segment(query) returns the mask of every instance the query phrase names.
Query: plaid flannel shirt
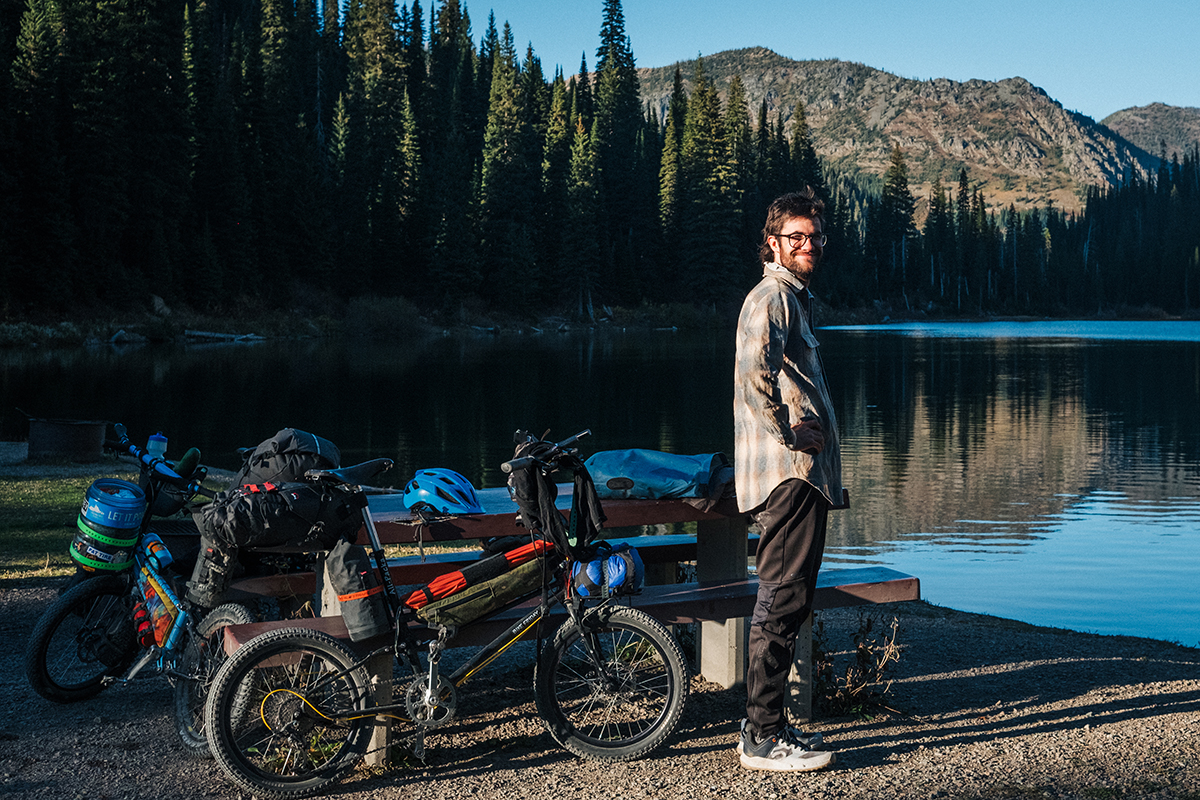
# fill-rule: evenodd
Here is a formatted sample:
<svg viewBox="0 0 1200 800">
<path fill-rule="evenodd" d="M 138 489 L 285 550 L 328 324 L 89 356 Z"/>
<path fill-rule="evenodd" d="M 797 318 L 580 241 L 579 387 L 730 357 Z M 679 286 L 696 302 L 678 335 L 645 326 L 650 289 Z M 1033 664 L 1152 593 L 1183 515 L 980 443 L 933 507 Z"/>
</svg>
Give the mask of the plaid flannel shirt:
<svg viewBox="0 0 1200 800">
<path fill-rule="evenodd" d="M 734 390 L 735 482 L 740 511 L 751 511 L 765 503 L 771 491 L 786 479 L 799 478 L 813 485 L 835 506 L 842 502 L 840 449 L 835 416 L 809 313 L 805 309 L 812 298 L 804 284 L 785 268 L 775 264 L 765 264 L 763 280 L 746 296 L 738 321 Z M 795 441 L 791 426 L 806 417 L 820 420 L 826 444 L 816 457 L 792 449 Z"/>
</svg>

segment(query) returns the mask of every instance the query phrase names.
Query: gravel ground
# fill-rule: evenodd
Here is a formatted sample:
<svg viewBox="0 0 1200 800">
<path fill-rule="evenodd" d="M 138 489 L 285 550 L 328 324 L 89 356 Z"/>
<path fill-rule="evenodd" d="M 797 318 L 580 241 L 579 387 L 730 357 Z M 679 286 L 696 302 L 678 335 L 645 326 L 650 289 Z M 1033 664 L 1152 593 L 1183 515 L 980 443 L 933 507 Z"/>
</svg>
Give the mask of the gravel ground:
<svg viewBox="0 0 1200 800">
<path fill-rule="evenodd" d="M 530 665 L 520 656 L 496 667 L 460 695 L 460 718 L 428 741 L 431 757 L 424 768 L 360 769 L 327 796 L 357 800 L 396 798 L 494 798 L 541 800 L 576 798 L 820 798 L 1200 798 L 1200 651 L 1151 640 L 1069 633 L 915 603 L 888 606 L 899 618 L 901 655 L 889 703 L 901 712 L 868 719 L 838 718 L 813 723 L 839 755 L 833 769 L 803 776 L 742 771 L 733 752 L 745 694 L 696 680 L 682 723 L 664 748 L 639 761 L 615 765 L 582 761 L 559 749 L 542 729 L 533 709 Z M 23 650 L 33 624 L 56 590 L 50 585 L 0 589 L 0 639 L 9 645 L 0 656 L 0 794 L 24 798 L 154 799 L 247 797 L 226 782 L 213 762 L 188 760 L 176 742 L 169 711 L 170 689 L 162 677 L 108 690 L 93 700 L 65 707 L 42 700 L 30 691 L 23 674 Z M 822 612 L 833 646 L 858 628 L 857 611 Z"/>
</svg>

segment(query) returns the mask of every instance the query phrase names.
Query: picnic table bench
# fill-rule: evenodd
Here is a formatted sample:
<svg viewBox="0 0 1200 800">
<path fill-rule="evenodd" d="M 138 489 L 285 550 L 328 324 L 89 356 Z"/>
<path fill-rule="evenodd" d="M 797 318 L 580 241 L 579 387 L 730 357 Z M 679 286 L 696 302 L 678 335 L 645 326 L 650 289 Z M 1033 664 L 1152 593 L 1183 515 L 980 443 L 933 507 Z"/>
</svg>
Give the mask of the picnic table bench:
<svg viewBox="0 0 1200 800">
<path fill-rule="evenodd" d="M 757 595 L 757 580 L 748 574 L 748 556 L 753 553 L 758 537 L 748 531 L 747 519 L 730 500 L 706 512 L 682 499 L 605 499 L 606 529 L 696 522 L 696 534 L 612 537 L 635 545 L 647 566 L 648 584 L 640 594 L 630 598 L 631 604 L 670 624 L 698 622 L 697 672 L 727 689 L 745 680 L 748 623 Z M 459 542 L 524 533 L 516 524 L 516 506 L 503 486 L 477 492 L 485 513 L 418 526 L 398 493 L 371 494 L 368 507 L 382 543 L 406 546 L 418 542 Z M 919 579 L 884 567 L 821 570 L 814 605 L 816 609 L 920 599 Z M 480 557 L 476 550 L 389 559 L 389 569 L 396 586 L 423 585 L 436 576 L 457 570 Z M 241 579 L 233 583 L 228 599 L 319 595 L 324 584 L 318 572 L 307 572 Z M 344 638 L 349 637 L 332 600 L 323 604 L 321 618 L 234 625 L 226 629 L 225 644 L 228 653 L 265 630 L 298 625 L 320 629 Z M 811 717 L 811 630 L 809 621 L 798 638 L 796 662 L 790 681 L 791 715 L 797 722 Z M 519 607 L 462 629 L 454 641 L 456 645 L 479 645 L 489 640 L 528 608 Z M 696 563 L 696 582 L 675 583 L 675 563 L 690 561 Z M 564 512 L 570 509 L 572 486 L 560 484 L 557 507 Z M 367 543 L 366 531 L 360 531 L 360 543 Z"/>
</svg>

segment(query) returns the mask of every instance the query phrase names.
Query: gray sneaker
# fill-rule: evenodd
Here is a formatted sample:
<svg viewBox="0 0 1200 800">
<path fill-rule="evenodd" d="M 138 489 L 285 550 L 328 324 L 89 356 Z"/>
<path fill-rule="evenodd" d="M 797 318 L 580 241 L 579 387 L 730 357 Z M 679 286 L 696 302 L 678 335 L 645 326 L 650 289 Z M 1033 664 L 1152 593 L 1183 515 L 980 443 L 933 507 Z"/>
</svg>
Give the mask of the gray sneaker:
<svg viewBox="0 0 1200 800">
<path fill-rule="evenodd" d="M 823 750 L 823 735 L 819 732 L 805 732 L 791 726 L 787 726 L 777 734 L 791 743 L 808 750 Z M 743 718 L 740 722 L 741 736 L 736 748 L 738 754 L 742 754 L 744 748 L 743 743 L 747 736 L 745 731 L 748 720 Z"/>
<path fill-rule="evenodd" d="M 819 770 L 829 766 L 835 762 L 835 756 L 833 752 L 811 750 L 792 740 L 787 728 L 759 742 L 743 728 L 743 733 L 739 745 L 740 763 L 744 768 L 758 770 L 805 772 Z"/>
</svg>

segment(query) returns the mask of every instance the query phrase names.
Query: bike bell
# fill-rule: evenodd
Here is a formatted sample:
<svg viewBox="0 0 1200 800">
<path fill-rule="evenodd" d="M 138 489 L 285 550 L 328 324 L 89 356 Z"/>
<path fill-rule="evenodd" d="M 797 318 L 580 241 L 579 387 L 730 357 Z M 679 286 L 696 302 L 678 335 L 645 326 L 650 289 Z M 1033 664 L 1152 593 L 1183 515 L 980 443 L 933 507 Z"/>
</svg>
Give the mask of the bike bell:
<svg viewBox="0 0 1200 800">
<path fill-rule="evenodd" d="M 419 470 L 404 488 L 404 504 L 409 510 L 430 509 L 444 514 L 457 515 L 483 513 L 475 489 L 465 477 L 453 470 L 441 468 Z"/>
</svg>

